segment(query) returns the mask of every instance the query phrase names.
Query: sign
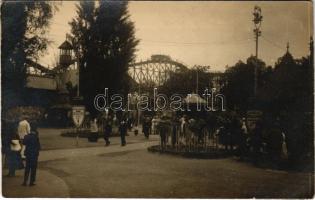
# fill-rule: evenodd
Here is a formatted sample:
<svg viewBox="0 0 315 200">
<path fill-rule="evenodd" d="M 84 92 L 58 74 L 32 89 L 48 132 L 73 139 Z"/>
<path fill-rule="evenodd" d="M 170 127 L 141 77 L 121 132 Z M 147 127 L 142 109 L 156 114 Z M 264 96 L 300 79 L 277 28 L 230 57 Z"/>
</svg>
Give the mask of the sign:
<svg viewBox="0 0 315 200">
<path fill-rule="evenodd" d="M 76 127 L 80 127 L 82 125 L 85 115 L 85 107 L 83 106 L 73 106 L 72 109 L 72 117 L 73 121 L 76 126 Z"/>
<path fill-rule="evenodd" d="M 262 118 L 263 112 L 259 110 L 249 110 L 251 111 L 247 111 L 247 125 L 249 130 L 252 131 L 254 130 L 257 120 L 258 121 Z"/>
</svg>

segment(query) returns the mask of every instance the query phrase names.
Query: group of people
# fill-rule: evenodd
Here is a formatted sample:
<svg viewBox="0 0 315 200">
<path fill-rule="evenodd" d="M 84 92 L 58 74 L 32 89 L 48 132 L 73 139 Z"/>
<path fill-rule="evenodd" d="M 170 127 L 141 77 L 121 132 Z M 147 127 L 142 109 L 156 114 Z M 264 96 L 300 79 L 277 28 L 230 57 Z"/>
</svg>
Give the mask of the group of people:
<svg viewBox="0 0 315 200">
<path fill-rule="evenodd" d="M 279 162 L 282 158 L 286 158 L 287 156 L 286 140 L 285 135 L 280 125 L 279 119 L 275 119 L 272 123 L 266 124 L 260 120 L 256 121 L 254 126 L 251 130 L 249 129 L 245 118 L 240 121 L 236 119 L 232 120 L 229 124 L 224 124 L 217 129 L 216 135 L 219 139 L 219 143 L 227 150 L 236 152 L 242 161 L 243 159 L 250 158 L 255 163 L 259 162 L 263 157 L 265 155 L 267 155 L 273 163 Z"/>
<path fill-rule="evenodd" d="M 160 116 L 155 116 L 152 121 L 152 128 L 154 132 L 160 135 L 160 140 L 161 148 L 165 150 L 170 138 L 170 144 L 173 148 L 177 145 L 184 147 L 192 146 L 193 143 L 200 143 L 203 139 L 202 134 L 202 130 L 206 125 L 205 121 L 201 119 L 197 120 L 193 118 L 188 118 L 188 116 L 184 115 L 181 117 L 175 116 L 169 117 L 165 115 Z"/>
<path fill-rule="evenodd" d="M 110 144 L 110 138 L 113 132 L 113 128 L 114 126 L 118 126 L 118 130 L 120 135 L 121 141 L 121 146 L 125 146 L 126 144 L 126 138 L 127 132 L 129 129 L 130 131 L 132 126 L 131 119 L 125 116 L 126 115 L 122 116 L 120 120 L 115 116 L 113 117 L 110 115 L 103 117 L 98 120 L 95 117 L 90 123 L 90 129 L 92 137 L 96 137 L 96 141 L 98 137 L 98 132 L 102 131 L 103 133 L 103 137 L 105 142 L 105 146 L 109 146 Z"/>
<path fill-rule="evenodd" d="M 211 127 L 211 124 L 207 124 L 205 120 L 197 118 L 189 117 L 187 115 L 170 117 L 163 115 L 148 116 L 144 116 L 142 122 L 142 131 L 146 139 L 148 139 L 150 134 L 159 134 L 161 147 L 165 149 L 171 138 L 170 146 L 175 147 L 176 145 L 187 149 L 192 147 L 201 146 L 209 139 L 215 140 L 211 143 L 216 143 L 218 148 L 223 148 L 228 151 L 235 152 L 242 160 L 246 158 L 251 157 L 257 163 L 263 154 L 268 154 L 272 160 L 276 162 L 278 160 L 287 153 L 285 149 L 285 136 L 280 127 L 278 119 L 271 124 L 267 128 L 261 121 L 257 121 L 253 129 L 249 129 L 245 118 L 239 119 L 236 117 L 224 123 L 220 123 Z M 118 126 L 122 146 L 126 146 L 126 139 L 127 131 L 133 127 L 133 121 L 126 115 L 122 115 L 116 123 Z M 113 117 L 109 116 L 104 118 L 102 123 L 105 143 L 107 147 L 110 143 L 110 135 L 112 134 L 114 122 Z M 97 123 L 95 119 L 91 125 L 92 131 Z M 266 131 L 269 133 L 266 135 Z"/>
<path fill-rule="evenodd" d="M 249 128 L 247 122 L 246 118 L 235 118 L 225 123 L 218 124 L 219 126 L 208 124 L 205 120 L 197 118 L 189 117 L 186 115 L 179 117 L 175 116 L 171 118 L 164 116 L 161 117 L 155 116 L 152 121 L 152 129 L 160 135 L 160 144 L 162 149 L 165 149 L 168 144 L 171 147 L 178 147 L 193 150 L 201 146 L 213 144 L 215 148 L 223 148 L 226 150 L 236 154 L 242 160 L 250 158 L 254 163 L 258 163 L 259 161 L 267 156 L 273 163 L 277 163 L 284 158 L 285 160 L 288 155 L 285 135 L 283 130 L 281 129 L 279 119 L 276 119 L 268 124 L 264 123 L 260 120 L 254 123 L 253 127 Z"/>
<path fill-rule="evenodd" d="M 40 149 L 40 145 L 36 123 L 29 123 L 26 116 L 23 116 L 17 125 L 12 123 L 7 125 L 6 132 L 6 140 L 4 146 L 5 162 L 9 169 L 8 177 L 12 177 L 15 176 L 15 171 L 21 169 L 25 168 L 24 175 L 24 179 L 22 185 L 26 186 L 29 179 L 29 185 L 34 187 L 36 179 L 36 173 L 39 153 Z"/>
</svg>

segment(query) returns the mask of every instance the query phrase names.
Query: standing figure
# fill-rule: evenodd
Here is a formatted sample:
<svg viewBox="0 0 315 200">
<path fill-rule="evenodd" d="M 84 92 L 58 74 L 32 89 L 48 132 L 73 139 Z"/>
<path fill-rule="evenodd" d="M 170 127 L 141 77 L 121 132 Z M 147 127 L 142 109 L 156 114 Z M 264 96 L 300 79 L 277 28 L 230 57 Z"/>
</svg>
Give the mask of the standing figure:
<svg viewBox="0 0 315 200">
<path fill-rule="evenodd" d="M 228 136 L 226 128 L 224 126 L 220 126 L 222 127 L 219 127 L 218 131 L 219 143 L 225 147 L 225 150 L 228 150 L 228 143 L 227 138 Z"/>
<path fill-rule="evenodd" d="M 187 122 L 186 116 L 184 116 L 180 118 L 180 124 L 181 122 L 180 129 L 180 134 L 183 135 L 184 135 L 185 130 L 185 126 Z"/>
<path fill-rule="evenodd" d="M 231 123 L 228 126 L 229 131 L 228 131 L 230 134 L 230 141 L 228 142 L 230 142 L 229 146 L 230 144 L 230 148 L 233 152 L 234 151 L 234 147 L 238 145 L 239 143 L 240 136 L 241 130 L 240 131 L 241 127 L 241 124 L 237 117 L 235 116 L 231 119 Z"/>
<path fill-rule="evenodd" d="M 31 130 L 29 122 L 27 121 L 27 117 L 22 115 L 21 120 L 18 125 L 18 133 L 20 141 L 20 142 L 22 145 L 21 153 L 21 157 L 24 159 L 25 158 L 24 154 L 25 148 L 23 144 L 23 140 L 26 135 L 30 133 L 30 128 Z"/>
<path fill-rule="evenodd" d="M 114 113 L 114 116 L 112 120 L 113 121 L 113 125 L 117 126 L 116 125 L 118 124 L 118 120 L 117 115 L 118 114 Z"/>
<path fill-rule="evenodd" d="M 248 130 L 246 122 L 246 119 L 244 118 L 242 118 L 242 126 L 241 127 L 242 131 L 246 136 L 247 137 L 249 133 Z"/>
<path fill-rule="evenodd" d="M 197 128 L 196 120 L 194 118 L 190 118 L 188 121 L 188 126 L 185 132 L 186 146 L 186 148 L 187 146 L 189 151 L 193 149 L 194 147 L 194 142 L 196 137 L 195 136 L 197 132 L 198 129 Z"/>
<path fill-rule="evenodd" d="M 278 120 L 275 120 L 275 123 L 274 121 L 271 128 L 269 131 L 267 146 L 268 146 L 268 152 L 271 159 L 274 165 L 276 166 L 278 165 L 281 158 L 282 147 L 283 139 L 282 131 Z"/>
<path fill-rule="evenodd" d="M 126 137 L 127 131 L 127 123 L 125 119 L 122 119 L 121 123 L 120 121 L 119 129 L 121 140 L 121 146 L 125 146 L 126 144 L 125 135 Z"/>
<path fill-rule="evenodd" d="M 40 148 L 40 144 L 38 136 L 37 127 L 33 126 L 31 131 L 30 134 L 26 135 L 23 140 L 23 144 L 25 145 L 25 152 L 26 162 L 24 178 L 23 186 L 26 186 L 28 180 L 30 175 L 30 186 L 34 186 L 35 185 L 36 175 L 37 165 Z"/>
<path fill-rule="evenodd" d="M 174 117 L 172 123 L 172 128 L 171 137 L 172 147 L 174 148 L 176 143 L 178 142 L 178 137 L 177 133 L 178 133 L 179 122 L 176 117 Z"/>
<path fill-rule="evenodd" d="M 198 128 L 197 132 L 198 142 L 200 144 L 204 144 L 205 140 L 204 142 L 204 138 L 205 136 L 204 131 L 206 127 L 206 123 L 205 120 L 201 119 L 198 120 L 198 124 L 197 128 Z"/>
<path fill-rule="evenodd" d="M 150 123 L 150 121 L 149 117 L 147 117 L 144 119 L 143 126 L 143 132 L 146 139 L 149 139 Z"/>
<path fill-rule="evenodd" d="M 240 132 L 239 145 L 238 144 L 239 148 L 239 155 L 241 160 L 243 160 L 247 154 L 248 152 L 247 144 L 248 136 L 248 131 L 246 123 L 246 119 L 244 117 L 242 120 L 242 124 Z"/>
<path fill-rule="evenodd" d="M 262 155 L 262 134 L 263 128 L 262 123 L 261 121 L 257 121 L 255 125 L 255 127 L 253 131 L 253 134 L 251 138 L 251 144 L 253 152 L 252 157 L 252 161 L 253 159 L 254 164 L 257 164 L 260 159 L 261 159 Z"/>
<path fill-rule="evenodd" d="M 160 145 L 161 143 L 161 148 L 163 151 L 166 147 L 167 140 L 169 129 L 170 124 L 165 116 L 162 116 L 162 117 L 157 126 L 158 132 L 160 136 L 161 141 Z"/>
<path fill-rule="evenodd" d="M 181 145 L 185 142 L 181 140 L 184 140 L 186 132 L 188 121 L 187 123 L 187 119 L 185 115 L 181 118 L 180 119 L 180 131 L 179 140 L 179 144 Z"/>
<path fill-rule="evenodd" d="M 112 126 L 110 121 L 108 120 L 107 120 L 104 125 L 105 125 L 104 128 L 104 139 L 106 144 L 104 145 L 109 146 L 110 144 L 109 138 L 112 132 Z"/>
<path fill-rule="evenodd" d="M 157 116 L 154 116 L 151 121 L 151 126 L 152 134 L 154 134 L 154 135 L 158 133 L 156 133 L 156 129 L 157 121 L 158 121 L 156 117 Z"/>
<path fill-rule="evenodd" d="M 132 120 L 131 116 L 130 115 L 127 119 L 127 123 L 128 131 L 132 131 L 132 125 L 133 127 Z"/>
<path fill-rule="evenodd" d="M 19 170 L 22 164 L 23 167 L 23 165 L 20 154 L 21 148 L 21 147 L 18 134 L 13 133 L 13 135 L 9 140 L 9 144 L 7 147 L 6 154 L 6 158 L 9 170 L 8 177 L 12 177 L 15 176 L 15 172 L 18 168 Z"/>
<path fill-rule="evenodd" d="M 97 120 L 95 117 L 94 119 L 90 121 L 90 130 L 91 132 L 90 141 L 95 142 L 97 142 L 98 138 L 98 127 Z"/>
<path fill-rule="evenodd" d="M 286 160 L 287 158 L 288 160 L 288 152 L 287 148 L 286 137 L 284 132 L 282 132 L 282 154 L 281 155 L 282 159 Z"/>
</svg>

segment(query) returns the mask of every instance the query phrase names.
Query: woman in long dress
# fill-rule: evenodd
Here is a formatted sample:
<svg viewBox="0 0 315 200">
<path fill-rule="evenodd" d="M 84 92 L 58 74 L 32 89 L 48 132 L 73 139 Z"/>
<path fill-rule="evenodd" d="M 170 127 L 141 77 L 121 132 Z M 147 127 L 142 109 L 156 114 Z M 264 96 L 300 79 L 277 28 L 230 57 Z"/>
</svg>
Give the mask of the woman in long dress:
<svg viewBox="0 0 315 200">
<path fill-rule="evenodd" d="M 15 176 L 15 172 L 18 168 L 19 169 L 23 168 L 23 165 L 20 154 L 21 148 L 21 147 L 18 135 L 17 134 L 13 134 L 13 135 L 9 140 L 9 144 L 7 145 L 6 154 L 6 158 L 9 170 L 9 172 L 7 176 L 11 177 Z"/>
</svg>

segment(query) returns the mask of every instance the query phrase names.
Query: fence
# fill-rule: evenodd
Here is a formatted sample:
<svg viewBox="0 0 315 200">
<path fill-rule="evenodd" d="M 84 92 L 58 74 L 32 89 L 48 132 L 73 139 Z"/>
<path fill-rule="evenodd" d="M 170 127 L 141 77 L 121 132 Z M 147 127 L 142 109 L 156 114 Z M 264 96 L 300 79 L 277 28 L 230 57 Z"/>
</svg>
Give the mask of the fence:
<svg viewBox="0 0 315 200">
<path fill-rule="evenodd" d="M 211 130 L 207 127 L 205 127 L 198 131 L 194 132 L 188 128 L 183 131 L 180 126 L 181 125 L 170 123 L 167 128 L 163 130 L 159 129 L 157 130 L 160 135 L 160 140 L 159 145 L 162 150 L 171 150 L 181 152 L 207 152 L 219 149 L 219 140 L 218 136 L 215 131 Z"/>
</svg>

